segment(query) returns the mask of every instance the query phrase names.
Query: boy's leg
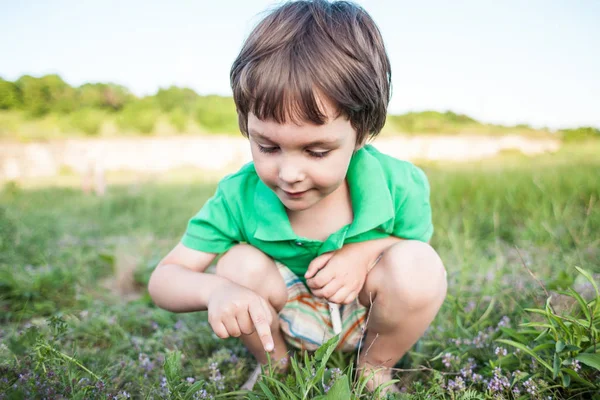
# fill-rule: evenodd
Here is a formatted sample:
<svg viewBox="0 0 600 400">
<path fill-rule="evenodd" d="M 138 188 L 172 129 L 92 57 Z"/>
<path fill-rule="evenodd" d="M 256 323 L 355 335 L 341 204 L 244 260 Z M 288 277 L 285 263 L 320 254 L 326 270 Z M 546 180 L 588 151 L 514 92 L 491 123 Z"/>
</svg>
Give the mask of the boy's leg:
<svg viewBox="0 0 600 400">
<path fill-rule="evenodd" d="M 366 387 L 373 391 L 378 385 L 391 379 L 391 369 L 416 342 L 421 337 L 436 315 L 444 300 L 447 288 L 445 268 L 436 252 L 426 243 L 415 241 L 401 241 L 386 249 L 380 259 L 368 275 L 359 297 L 359 303 L 370 308 L 366 335 L 359 358 L 358 368 L 366 376 L 374 372 L 374 377 Z"/>
<path fill-rule="evenodd" d="M 278 361 L 287 357 L 287 346 L 282 335 L 279 324 L 278 312 L 285 306 L 288 297 L 285 283 L 279 272 L 275 262 L 269 257 L 254 247 L 246 244 L 241 244 L 232 248 L 218 260 L 216 271 L 217 275 L 224 277 L 242 286 L 249 288 L 264 298 L 269 304 L 273 319 L 271 330 L 274 342 L 274 350 L 271 354 L 271 358 Z M 249 335 L 241 334 L 240 339 L 261 365 L 267 364 L 267 357 L 262 344 L 256 332 Z"/>
</svg>

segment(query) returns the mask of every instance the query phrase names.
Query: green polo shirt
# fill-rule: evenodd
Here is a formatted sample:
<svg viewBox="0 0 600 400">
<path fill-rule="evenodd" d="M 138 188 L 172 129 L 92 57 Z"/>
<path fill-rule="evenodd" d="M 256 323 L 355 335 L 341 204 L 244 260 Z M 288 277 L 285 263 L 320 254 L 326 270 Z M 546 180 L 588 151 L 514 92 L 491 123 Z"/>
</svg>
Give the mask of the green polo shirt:
<svg viewBox="0 0 600 400">
<path fill-rule="evenodd" d="M 372 146 L 368 145 L 355 152 L 350 162 L 347 177 L 353 210 L 354 219 L 352 223 L 331 234 L 325 242 L 298 236 L 293 231 L 284 207 L 277 195 L 260 180 L 252 163 L 248 163 L 237 172 L 222 179 L 219 183 L 216 192 L 190 221 L 181 241 L 188 248 L 210 253 L 224 253 L 236 244 L 243 242 L 250 244 L 288 267 L 304 282 L 304 275 L 311 261 L 319 255 L 339 249 L 345 244 L 365 241 L 393 236 L 427 242 L 431 238 L 433 231 L 431 215 L 429 184 L 423 171 L 409 162 L 399 160 L 381 153 Z"/>
</svg>

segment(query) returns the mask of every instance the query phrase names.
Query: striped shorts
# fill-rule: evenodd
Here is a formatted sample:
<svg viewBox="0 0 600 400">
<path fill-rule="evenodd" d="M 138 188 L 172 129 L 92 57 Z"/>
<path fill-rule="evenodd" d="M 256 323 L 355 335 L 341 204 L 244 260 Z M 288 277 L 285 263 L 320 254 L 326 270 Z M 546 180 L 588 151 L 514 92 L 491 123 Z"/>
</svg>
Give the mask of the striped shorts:
<svg viewBox="0 0 600 400">
<path fill-rule="evenodd" d="M 288 268 L 280 263 L 276 263 L 285 282 L 288 293 L 288 301 L 279 314 L 279 321 L 284 338 L 291 346 L 303 350 L 313 351 L 335 335 L 327 300 L 315 297 L 295 274 Z M 337 349 L 343 351 L 353 351 L 357 349 L 366 330 L 365 322 L 366 320 L 367 308 L 361 305 L 357 298 L 350 304 L 340 305 L 340 312 L 342 324 L 341 339 Z"/>
</svg>

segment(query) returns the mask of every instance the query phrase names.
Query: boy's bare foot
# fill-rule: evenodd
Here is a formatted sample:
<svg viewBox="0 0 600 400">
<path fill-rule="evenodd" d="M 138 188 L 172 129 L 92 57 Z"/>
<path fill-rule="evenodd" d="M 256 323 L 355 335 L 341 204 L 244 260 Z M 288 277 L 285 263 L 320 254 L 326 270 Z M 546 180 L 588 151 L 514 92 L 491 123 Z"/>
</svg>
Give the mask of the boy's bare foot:
<svg viewBox="0 0 600 400">
<path fill-rule="evenodd" d="M 252 391 L 261 373 L 261 365 L 257 364 L 256 368 L 254 370 L 250 375 L 246 382 L 241 386 L 241 390 L 245 390 Z"/>
<path fill-rule="evenodd" d="M 392 380 L 392 374 L 390 369 L 382 367 L 375 367 L 368 364 L 364 364 L 363 366 L 359 367 L 358 372 L 364 377 L 369 379 L 366 385 L 366 389 L 370 392 L 373 392 L 381 385 Z M 388 386 L 381 390 L 381 394 L 384 395 L 387 393 L 400 393 L 399 388 L 394 384 Z"/>
<path fill-rule="evenodd" d="M 257 364 L 257 365 L 246 381 L 239 389 L 252 391 L 261 374 L 261 364 Z M 285 374 L 289 369 L 289 362 L 287 357 L 280 360 L 274 364 L 274 373 L 281 373 Z M 265 372 L 268 374 L 268 371 Z"/>
</svg>

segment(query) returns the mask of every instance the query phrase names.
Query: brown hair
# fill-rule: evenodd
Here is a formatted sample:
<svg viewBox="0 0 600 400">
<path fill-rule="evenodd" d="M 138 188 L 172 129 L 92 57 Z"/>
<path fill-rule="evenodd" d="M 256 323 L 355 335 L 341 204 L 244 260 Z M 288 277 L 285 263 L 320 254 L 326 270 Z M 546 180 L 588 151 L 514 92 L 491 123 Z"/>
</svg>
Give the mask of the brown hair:
<svg viewBox="0 0 600 400">
<path fill-rule="evenodd" d="M 369 134 L 372 138 L 379 133 L 385 122 L 391 90 L 391 69 L 380 32 L 373 20 L 360 6 L 347 1 L 301 0 L 283 4 L 270 13 L 253 29 L 232 66 L 230 77 L 241 133 L 247 136 L 247 124 L 249 111 L 262 120 L 272 119 L 279 123 L 286 123 L 288 119 L 296 123 L 307 121 L 320 125 L 326 123 L 327 117 L 319 106 L 319 96 L 323 96 L 335 106 L 339 116 L 346 116 L 357 133 L 357 143 L 362 143 Z"/>
</svg>

